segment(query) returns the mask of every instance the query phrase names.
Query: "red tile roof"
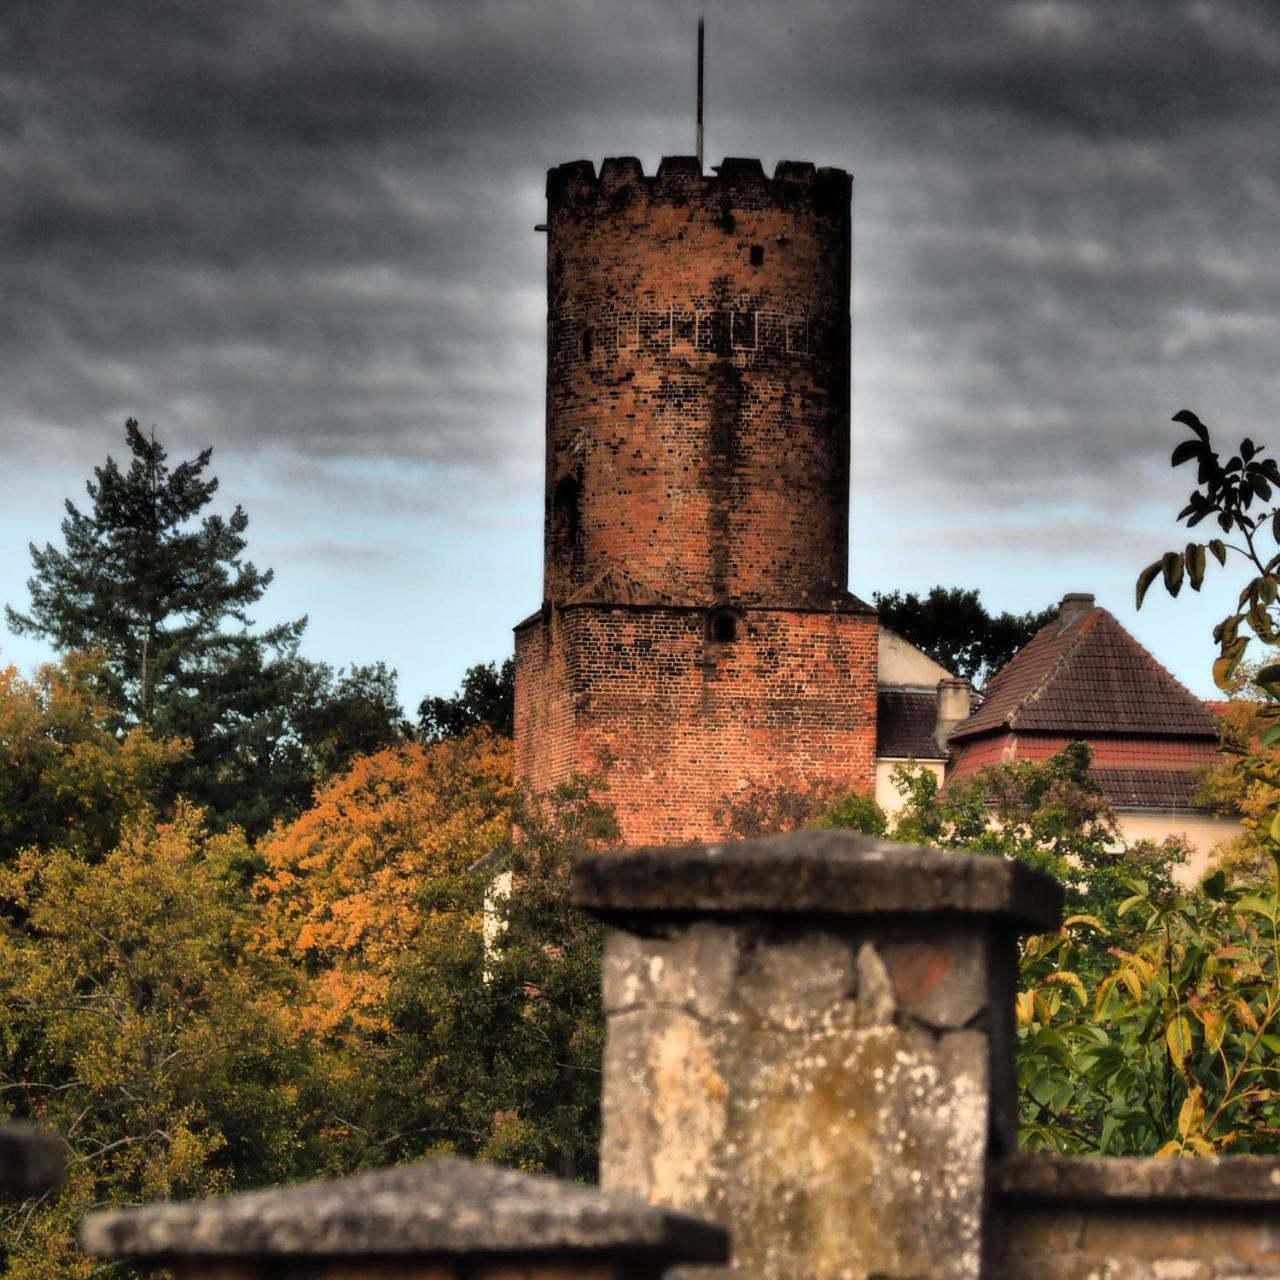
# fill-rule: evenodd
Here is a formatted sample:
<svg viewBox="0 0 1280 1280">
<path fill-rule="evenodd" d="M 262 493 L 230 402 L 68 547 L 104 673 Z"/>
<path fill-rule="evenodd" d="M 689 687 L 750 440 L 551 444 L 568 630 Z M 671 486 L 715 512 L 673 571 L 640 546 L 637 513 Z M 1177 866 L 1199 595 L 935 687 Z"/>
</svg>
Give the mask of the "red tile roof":
<svg viewBox="0 0 1280 1280">
<path fill-rule="evenodd" d="M 1196 772 L 1185 770 L 1132 770 L 1104 768 L 1090 768 L 1089 777 L 1100 785 L 1112 805 L 1119 809 L 1192 809 L 1197 786 Z"/>
<path fill-rule="evenodd" d="M 1056 620 L 1040 630 L 989 683 L 984 704 L 952 733 L 953 742 L 1002 728 L 1025 732 L 1044 732 L 1082 736 L 1099 733 L 1126 733 L 1216 738 L 1216 719 L 1203 703 L 1179 682 L 1104 609 L 1095 606 L 1063 621 Z"/>
</svg>

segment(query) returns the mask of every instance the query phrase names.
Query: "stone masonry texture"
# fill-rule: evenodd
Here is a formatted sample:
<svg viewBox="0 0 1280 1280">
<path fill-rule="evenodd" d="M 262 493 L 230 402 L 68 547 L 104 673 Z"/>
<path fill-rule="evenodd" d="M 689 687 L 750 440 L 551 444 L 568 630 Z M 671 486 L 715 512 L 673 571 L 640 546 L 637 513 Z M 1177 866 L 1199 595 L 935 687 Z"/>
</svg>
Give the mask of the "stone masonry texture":
<svg viewBox="0 0 1280 1280">
<path fill-rule="evenodd" d="M 1280 1280 L 1280 1159 L 1234 1157 L 1185 1160 L 1062 1158 L 1024 1154 L 1001 1161 L 995 1172 L 993 1280 Z"/>
<path fill-rule="evenodd" d="M 377 1277 L 465 1277 L 469 1280 L 568 1280 L 654 1280 L 674 1261 L 722 1261 L 726 1255 L 725 1233 L 713 1225 L 627 1197 L 563 1181 L 446 1157 L 337 1179 L 190 1202 L 94 1212 L 83 1221 L 80 1233 L 82 1247 L 95 1256 L 147 1266 L 175 1266 L 180 1276 L 232 1279 L 271 1275 L 353 1280 Z"/>
<path fill-rule="evenodd" d="M 562 165 L 548 175 L 547 444 L 543 607 L 516 632 L 516 766 L 519 777 L 540 788 L 611 759 L 610 786 L 626 840 L 667 842 L 718 835 L 725 802 L 754 785 L 871 784 L 874 776 L 877 627 L 874 613 L 848 594 L 850 178 L 844 172 L 784 161 L 770 179 L 755 160 L 726 160 L 714 177 L 680 157 L 666 159 L 651 178 L 630 158 Z"/>
<path fill-rule="evenodd" d="M 732 1265 L 702 1274 L 771 1280 L 978 1280 L 985 1258 L 989 1156 L 1014 1146 L 1012 1026 L 1016 932 L 1028 927 L 1049 928 L 1060 918 L 1060 892 L 1046 878 L 995 859 L 964 858 L 836 832 L 808 832 L 747 842 L 603 855 L 579 860 L 575 868 L 575 899 L 611 923 L 604 959 L 604 1002 L 608 1023 L 603 1110 L 602 1183 L 719 1222 L 731 1230 Z"/>
</svg>

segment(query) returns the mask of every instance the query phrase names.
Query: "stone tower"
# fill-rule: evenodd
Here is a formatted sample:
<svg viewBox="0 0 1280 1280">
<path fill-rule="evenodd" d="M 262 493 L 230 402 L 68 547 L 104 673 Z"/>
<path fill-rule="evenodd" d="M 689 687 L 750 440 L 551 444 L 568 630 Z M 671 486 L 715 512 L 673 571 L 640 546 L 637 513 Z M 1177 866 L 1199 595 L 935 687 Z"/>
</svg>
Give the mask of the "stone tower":
<svg viewBox="0 0 1280 1280">
<path fill-rule="evenodd" d="M 877 622 L 873 611 L 848 593 L 850 175 L 783 161 L 769 180 L 756 160 L 728 159 L 709 177 L 693 158 L 665 158 L 652 178 L 632 158 L 566 164 L 548 173 L 547 433 L 544 601 L 540 611 L 516 626 L 516 775 L 541 789 L 608 756 L 611 795 L 629 843 L 715 838 L 725 804 L 753 786 L 834 781 L 868 787 L 874 778 Z"/>
</svg>

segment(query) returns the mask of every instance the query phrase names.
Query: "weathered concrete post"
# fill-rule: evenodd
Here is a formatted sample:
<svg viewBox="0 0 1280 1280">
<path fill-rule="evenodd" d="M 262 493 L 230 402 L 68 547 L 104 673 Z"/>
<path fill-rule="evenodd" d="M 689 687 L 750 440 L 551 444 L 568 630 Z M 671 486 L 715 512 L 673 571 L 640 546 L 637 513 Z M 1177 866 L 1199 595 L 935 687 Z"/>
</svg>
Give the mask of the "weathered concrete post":
<svg viewBox="0 0 1280 1280">
<path fill-rule="evenodd" d="M 193 1202 L 91 1213 L 81 1225 L 81 1246 L 89 1253 L 146 1270 L 170 1268 L 179 1280 L 484 1280 L 657 1280 L 675 1262 L 723 1262 L 728 1246 L 719 1227 L 618 1194 L 452 1158 L 443 1158 L 337 1179 Z"/>
<path fill-rule="evenodd" d="M 612 924 L 605 950 L 604 995 L 608 1024 L 604 1093 L 603 1186 L 718 1220 L 730 1229 L 734 1264 L 724 1274 L 763 1280 L 958 1280 L 981 1275 L 988 1161 L 1016 1140 L 1013 1058 L 1017 934 L 1057 925 L 1062 891 L 1052 880 L 1002 859 L 913 848 L 840 832 L 811 831 L 732 844 L 643 849 L 582 859 L 575 868 L 575 900 Z"/>
</svg>

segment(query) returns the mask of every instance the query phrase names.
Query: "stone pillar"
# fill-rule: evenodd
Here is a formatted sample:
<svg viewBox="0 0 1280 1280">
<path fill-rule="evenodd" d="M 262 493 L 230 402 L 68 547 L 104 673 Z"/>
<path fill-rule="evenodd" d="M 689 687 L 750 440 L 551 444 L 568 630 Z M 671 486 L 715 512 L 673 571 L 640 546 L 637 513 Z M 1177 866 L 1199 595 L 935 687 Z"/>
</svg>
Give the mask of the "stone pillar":
<svg viewBox="0 0 1280 1280">
<path fill-rule="evenodd" d="M 658 1280 L 674 1262 L 724 1262 L 728 1249 L 724 1231 L 713 1225 L 624 1196 L 561 1181 L 447 1157 L 338 1179 L 192 1202 L 95 1212 L 81 1223 L 80 1243 L 88 1253 L 151 1273 L 165 1267 L 179 1280 L 467 1280 Z"/>
<path fill-rule="evenodd" d="M 912 848 L 843 832 L 809 831 L 732 844 L 646 849 L 581 858 L 575 869 L 575 899 L 613 926 L 606 941 L 603 990 L 608 1022 L 604 1091 L 603 1186 L 717 1220 L 731 1231 L 733 1266 L 703 1274 L 774 1280 L 967 1280 L 980 1276 L 984 1258 L 988 1161 L 1015 1146 L 1014 1011 L 1018 933 L 1054 928 L 1061 916 L 1061 890 L 1051 879 L 999 858 Z"/>
</svg>

